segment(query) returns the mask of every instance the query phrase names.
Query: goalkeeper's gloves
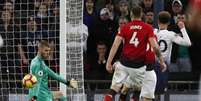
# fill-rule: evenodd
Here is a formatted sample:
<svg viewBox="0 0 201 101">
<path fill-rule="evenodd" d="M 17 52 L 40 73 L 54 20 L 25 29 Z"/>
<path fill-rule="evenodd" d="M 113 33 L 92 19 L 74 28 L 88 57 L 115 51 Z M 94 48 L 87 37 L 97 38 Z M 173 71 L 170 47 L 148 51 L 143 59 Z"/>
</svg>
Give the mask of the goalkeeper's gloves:
<svg viewBox="0 0 201 101">
<path fill-rule="evenodd" d="M 78 81 L 74 79 L 69 80 L 71 81 L 67 81 L 67 85 L 73 88 L 78 88 Z"/>
</svg>

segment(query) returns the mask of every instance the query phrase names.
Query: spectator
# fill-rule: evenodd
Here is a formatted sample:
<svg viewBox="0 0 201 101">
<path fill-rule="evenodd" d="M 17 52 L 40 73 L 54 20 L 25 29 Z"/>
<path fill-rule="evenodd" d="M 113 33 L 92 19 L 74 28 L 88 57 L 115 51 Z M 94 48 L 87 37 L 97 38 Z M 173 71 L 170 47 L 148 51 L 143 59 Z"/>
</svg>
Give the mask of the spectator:
<svg viewBox="0 0 201 101">
<path fill-rule="evenodd" d="M 114 21 L 115 20 L 117 15 L 116 14 L 115 10 L 114 9 L 114 4 L 112 2 L 108 2 L 107 4 L 106 2 L 106 7 L 109 11 L 109 15 L 110 19 Z"/>
<path fill-rule="evenodd" d="M 119 16 L 117 19 L 118 22 L 118 19 L 120 16 L 124 16 L 125 17 L 130 21 L 131 21 L 130 17 L 129 8 L 128 1 L 126 0 L 120 0 L 119 3 L 119 12 L 120 10 Z"/>
<path fill-rule="evenodd" d="M 84 15 L 83 20 L 84 24 L 88 27 L 89 36 L 87 42 L 87 54 L 89 54 L 93 52 L 94 52 L 95 46 L 95 41 L 93 37 L 93 32 L 94 28 L 93 30 L 94 26 L 93 24 L 95 20 L 96 18 L 97 20 L 97 12 L 96 12 L 94 0 L 85 0 L 84 5 Z"/>
<path fill-rule="evenodd" d="M 17 53 L 17 44 L 18 40 L 17 40 L 19 33 L 19 29 L 18 27 L 14 25 L 14 19 L 11 13 L 11 12 L 5 10 L 1 12 L 0 25 L 0 34 L 2 37 L 4 41 L 4 43 L 2 47 L 0 49 L 0 70 L 3 74 L 4 72 L 4 76 L 2 76 L 2 79 L 6 80 L 10 80 L 3 84 L 3 87 L 7 88 L 11 88 L 12 87 L 16 85 L 14 84 L 9 81 L 15 80 L 13 79 L 17 78 L 21 76 L 14 73 L 17 72 L 21 73 L 20 72 L 19 63 L 18 58 L 19 60 Z"/>
<path fill-rule="evenodd" d="M 143 9 L 144 14 L 147 10 L 152 10 L 153 12 L 153 0 L 143 0 L 142 4 L 141 5 L 141 6 Z"/>
<path fill-rule="evenodd" d="M 27 67 L 29 64 L 31 60 L 32 59 L 33 59 L 36 54 L 35 51 L 37 48 L 37 46 L 40 40 L 49 40 L 50 42 L 49 41 L 51 48 L 52 49 L 53 49 L 52 47 L 54 42 L 53 41 L 52 39 L 51 41 L 51 37 L 50 33 L 46 33 L 48 32 L 44 30 L 40 30 L 37 25 L 39 24 L 38 20 L 36 20 L 34 16 L 30 16 L 28 19 L 27 26 L 27 31 L 21 33 L 21 38 L 20 38 L 21 40 L 18 46 L 20 57 L 22 60 L 22 66 L 23 66 Z M 53 57 L 53 52 L 52 52 L 53 50 L 51 50 L 50 55 L 50 57 Z M 25 70 L 24 73 L 27 73 L 28 72 L 26 68 L 23 70 Z"/>
<path fill-rule="evenodd" d="M 93 30 L 94 28 L 92 35 L 93 33 L 92 37 L 94 41 L 95 40 L 94 42 L 96 43 L 100 41 L 104 42 L 108 47 L 109 48 L 110 48 L 114 38 L 113 36 L 115 35 L 117 27 L 117 25 L 115 25 L 114 20 L 113 22 L 110 18 L 109 20 L 109 10 L 107 8 L 103 8 L 100 12 L 100 15 L 98 19 L 97 18 L 95 22 L 94 20 L 94 25 L 92 26 L 94 26 Z"/>
<path fill-rule="evenodd" d="M 183 7 L 183 6 L 180 0 L 173 0 L 172 5 L 172 14 L 171 12 L 172 19 L 170 25 L 170 26 L 176 24 L 176 20 L 177 16 L 178 13 L 182 13 Z"/>
<path fill-rule="evenodd" d="M 98 42 L 96 46 L 96 55 L 94 57 L 90 57 L 89 63 L 90 67 L 90 71 L 88 75 L 89 77 L 89 79 L 94 80 L 111 80 L 111 75 L 107 72 L 105 68 L 107 60 L 106 61 L 107 57 L 107 52 L 108 54 L 107 49 L 108 49 L 105 43 L 103 42 Z M 88 88 L 89 89 L 90 89 L 88 96 L 88 97 L 87 101 L 95 101 L 91 99 L 93 99 L 95 90 L 99 88 L 99 89 L 102 88 L 106 88 L 105 86 L 107 85 L 103 84 L 99 85 L 95 84 L 90 84 Z"/>
<path fill-rule="evenodd" d="M 191 72 L 191 70 L 192 68 L 190 59 L 189 54 L 189 48 L 184 46 L 180 46 L 175 44 L 173 44 L 172 61 L 171 65 L 169 69 L 170 72 Z M 177 16 L 176 22 L 177 24 L 180 20 L 181 21 L 186 23 L 186 15 L 183 13 L 178 13 Z M 176 26 L 172 27 L 174 29 L 168 29 L 174 31 L 178 34 L 181 35 L 181 31 L 179 30 L 178 26 L 174 25 Z"/>
<path fill-rule="evenodd" d="M 37 17 L 42 18 L 46 18 L 48 15 L 48 9 L 47 4 L 46 6 L 43 2 L 39 7 L 39 9 L 37 13 Z"/>
<path fill-rule="evenodd" d="M 47 5 L 43 4 L 45 3 L 40 3 L 42 4 L 39 6 L 39 9 L 37 13 L 37 18 L 41 18 L 39 19 L 41 23 L 41 25 L 42 25 L 40 29 L 42 28 L 44 30 L 48 30 L 48 28 L 49 24 L 47 23 L 49 23 L 48 20 L 50 16 L 48 14 L 48 10 Z"/>
<path fill-rule="evenodd" d="M 93 0 L 87 0 L 83 3 L 85 3 L 84 8 L 84 15 L 83 19 L 84 17 L 83 21 L 85 25 L 86 24 L 89 29 L 89 32 L 91 32 L 93 26 L 93 22 L 96 17 L 97 19 L 97 15 L 95 7 L 94 2 Z"/>
<path fill-rule="evenodd" d="M 11 2 L 7 1 L 4 3 L 3 10 L 7 10 L 8 11 L 12 14 L 13 12 L 13 8 L 14 6 L 12 2 L 10 1 Z"/>
<path fill-rule="evenodd" d="M 143 1 L 141 0 L 128 0 L 130 5 L 129 5 L 131 9 L 133 6 L 139 5 L 141 5 L 139 4 Z"/>
<path fill-rule="evenodd" d="M 151 25 L 153 25 L 154 19 L 154 12 L 151 10 L 149 10 L 145 12 L 145 23 L 147 23 Z"/>
</svg>

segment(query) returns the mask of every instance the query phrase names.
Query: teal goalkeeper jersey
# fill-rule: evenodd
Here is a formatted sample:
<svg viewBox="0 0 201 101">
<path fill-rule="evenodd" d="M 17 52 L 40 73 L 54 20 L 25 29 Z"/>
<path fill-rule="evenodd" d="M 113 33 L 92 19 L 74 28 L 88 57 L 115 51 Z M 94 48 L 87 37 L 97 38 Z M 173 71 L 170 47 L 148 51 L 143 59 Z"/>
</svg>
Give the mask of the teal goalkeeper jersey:
<svg viewBox="0 0 201 101">
<path fill-rule="evenodd" d="M 48 77 L 52 77 L 52 78 L 57 80 L 65 84 L 66 84 L 67 81 L 61 77 L 57 74 L 52 71 L 45 63 L 43 59 L 39 56 L 36 56 L 31 62 L 30 68 L 30 72 L 34 75 L 35 75 L 37 79 L 37 83 L 33 88 L 29 89 L 29 94 L 28 96 L 30 100 L 33 96 L 36 96 L 37 97 L 37 101 L 53 101 L 53 96 L 51 92 L 48 87 Z"/>
</svg>

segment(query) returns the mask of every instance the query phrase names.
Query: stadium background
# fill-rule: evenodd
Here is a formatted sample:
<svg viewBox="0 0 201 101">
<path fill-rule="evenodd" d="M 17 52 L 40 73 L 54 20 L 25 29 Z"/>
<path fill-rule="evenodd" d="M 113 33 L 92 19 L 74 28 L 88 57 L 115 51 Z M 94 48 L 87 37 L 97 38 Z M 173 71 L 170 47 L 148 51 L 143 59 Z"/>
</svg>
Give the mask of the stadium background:
<svg viewBox="0 0 201 101">
<path fill-rule="evenodd" d="M 46 62 L 54 71 L 59 73 L 59 29 L 60 31 L 59 24 L 59 0 L 0 0 L 0 33 L 4 41 L 4 46 L 0 50 L 0 89 L 0 95 L 1 99 L 9 99 L 5 94 L 12 93 L 27 93 L 23 89 L 21 85 L 21 80 L 24 74 L 28 73 L 28 67 L 30 60 L 34 56 L 38 40 L 43 39 L 47 40 L 53 44 L 53 51 L 51 55 L 51 60 Z M 150 7 L 146 7 L 146 5 L 140 2 L 145 0 L 127 0 L 129 1 L 121 0 L 84 0 L 83 22 L 88 28 L 88 38 L 86 51 L 84 51 L 84 58 L 85 90 L 88 97 L 88 101 L 92 101 L 89 99 L 93 99 L 95 93 L 95 99 L 100 100 L 102 95 L 97 95 L 106 92 L 109 87 L 112 75 L 107 73 L 105 69 L 105 62 L 115 34 L 118 28 L 118 18 L 121 14 L 119 7 L 119 4 L 126 4 L 124 6 L 128 6 L 128 8 L 139 1 L 145 12 L 150 10 L 154 12 L 154 21 L 153 25 L 156 27 L 156 16 L 159 11 L 166 10 L 172 14 L 173 18 L 175 15 L 172 9 L 172 4 L 173 0 L 154 0 Z M 198 83 L 201 63 L 198 61 L 201 55 L 200 50 L 201 50 L 200 46 L 201 42 L 200 41 L 201 37 L 196 30 L 190 30 L 187 25 L 188 32 L 190 37 L 193 44 L 189 49 L 189 57 L 192 64 L 192 68 L 191 72 L 171 72 L 169 79 L 169 86 L 168 93 L 164 96 L 165 100 L 172 99 L 171 101 L 181 101 L 181 99 L 175 99 L 179 97 L 187 94 L 186 98 L 195 98 L 192 96 L 196 96 L 198 92 Z M 108 13 L 105 9 L 102 9 L 106 7 L 110 9 L 114 8 L 114 12 L 112 14 L 109 18 L 105 17 L 101 18 L 100 15 Z M 54 81 L 55 80 L 50 80 L 50 86 L 52 90 L 58 90 L 59 84 Z M 186 12 L 185 11 L 188 7 L 188 0 L 181 0 L 182 6 L 182 11 Z M 25 60 L 20 54 L 19 47 L 21 47 L 24 51 L 27 58 Z M 96 49 L 96 45 L 105 45 L 106 45 L 105 49 L 101 50 Z M 92 13 L 87 12 L 86 6 L 93 8 Z M 173 60 L 178 56 L 176 50 L 175 52 L 173 48 Z M 173 20 L 172 25 L 175 24 Z M 175 61 L 171 62 L 175 64 Z M 171 95 L 177 95 L 175 96 L 169 96 Z M 102 57 L 98 57 L 101 55 Z M 30 39 L 33 38 L 34 40 Z"/>
</svg>

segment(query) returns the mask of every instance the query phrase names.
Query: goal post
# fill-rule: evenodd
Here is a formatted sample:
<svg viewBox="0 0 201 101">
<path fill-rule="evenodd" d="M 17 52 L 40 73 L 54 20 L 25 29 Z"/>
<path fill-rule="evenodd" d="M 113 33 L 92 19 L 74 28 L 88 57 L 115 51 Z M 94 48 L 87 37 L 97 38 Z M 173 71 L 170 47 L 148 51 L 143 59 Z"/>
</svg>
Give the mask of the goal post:
<svg viewBox="0 0 201 101">
<path fill-rule="evenodd" d="M 63 78 L 64 77 L 66 76 L 66 66 L 67 68 L 66 63 L 66 29 L 67 31 L 66 27 L 67 29 L 66 24 L 66 19 L 67 15 L 66 10 L 66 0 L 61 0 L 60 3 L 60 52 L 59 50 L 60 58 L 60 74 Z M 60 90 L 64 95 L 65 97 L 66 95 L 66 86 L 64 84 L 60 83 Z"/>
<path fill-rule="evenodd" d="M 66 79 L 69 80 L 72 78 L 78 80 L 78 89 L 74 89 L 67 87 L 66 89 L 61 83 L 60 86 L 60 90 L 64 93 L 66 94 L 68 100 L 77 101 L 85 101 L 84 85 L 83 56 L 83 34 L 82 30 L 84 26 L 83 25 L 83 0 L 69 0 L 65 1 L 60 1 L 60 68 L 60 73 L 66 75 Z M 64 65 L 65 63 L 65 67 Z"/>
</svg>

